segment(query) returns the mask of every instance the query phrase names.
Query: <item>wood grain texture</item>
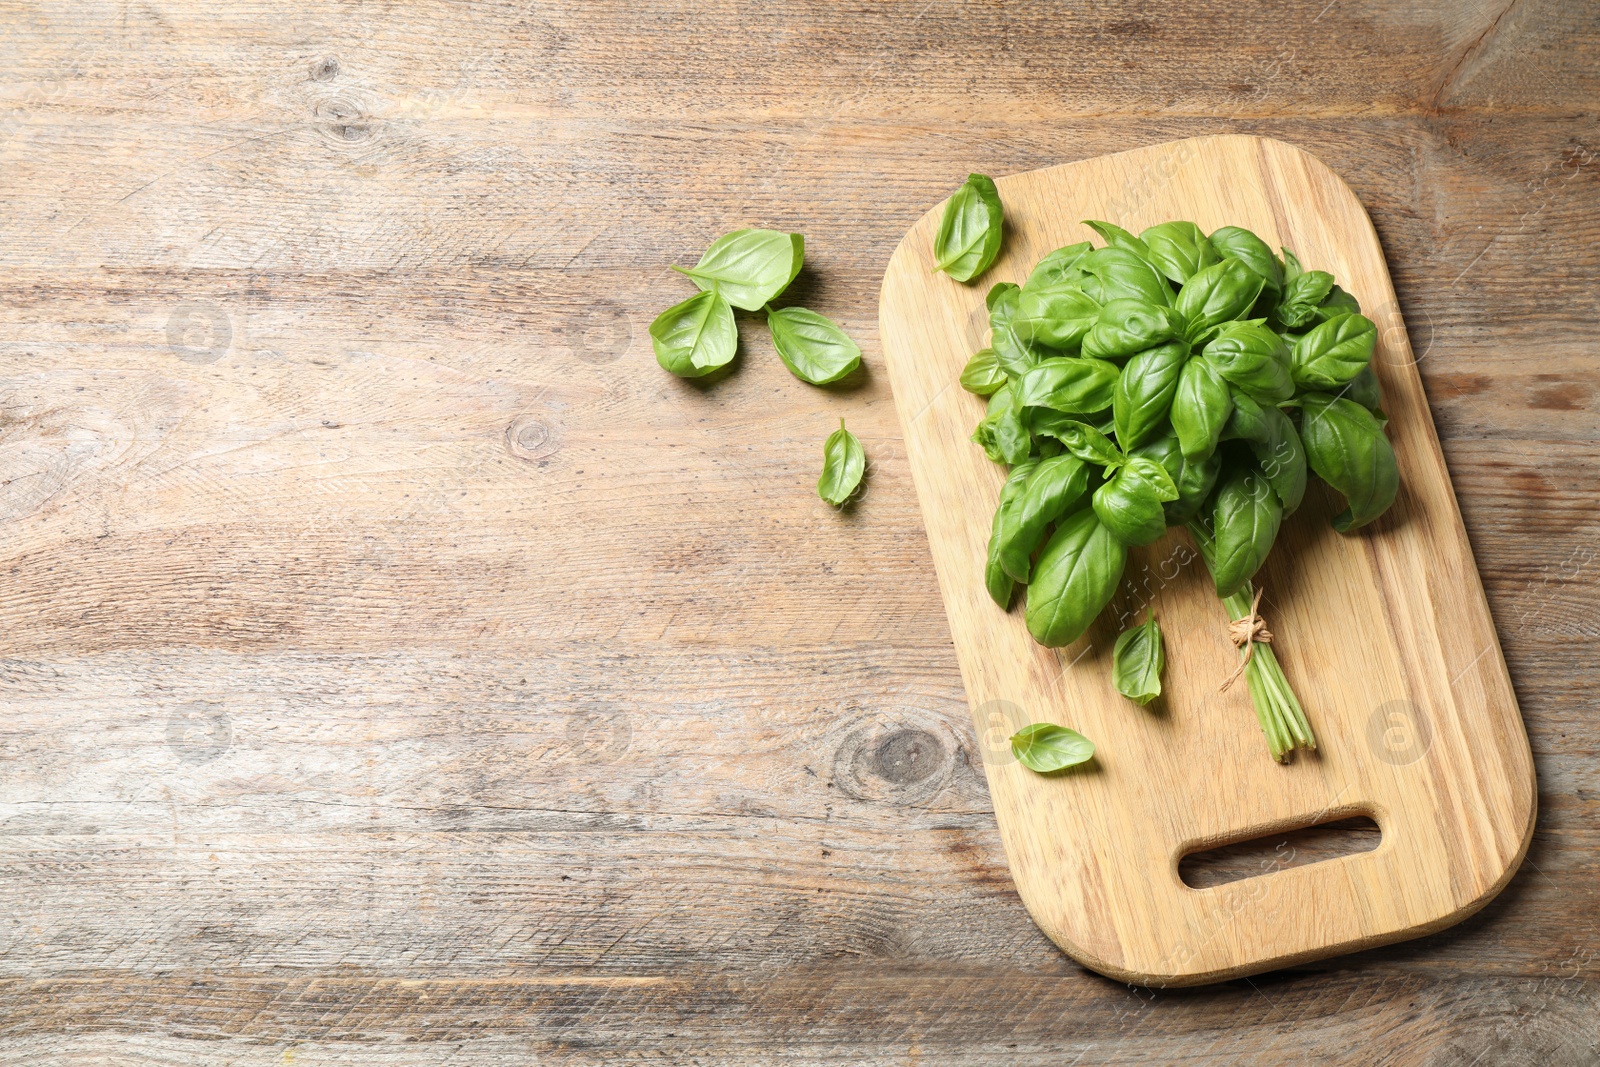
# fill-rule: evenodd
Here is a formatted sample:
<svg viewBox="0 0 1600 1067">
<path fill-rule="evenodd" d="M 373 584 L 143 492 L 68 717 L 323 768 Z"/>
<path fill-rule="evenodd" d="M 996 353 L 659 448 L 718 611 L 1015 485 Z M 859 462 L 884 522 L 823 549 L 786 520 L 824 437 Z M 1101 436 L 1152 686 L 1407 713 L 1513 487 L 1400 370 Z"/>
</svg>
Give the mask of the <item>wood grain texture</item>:
<svg viewBox="0 0 1600 1067">
<path fill-rule="evenodd" d="M 998 184 L 1009 222 L 1007 244 L 981 285 L 959 285 L 933 270 L 933 240 L 943 208 L 933 208 L 907 233 L 884 275 L 881 316 L 882 341 L 950 622 L 1012 871 L 1029 912 L 1062 948 L 1101 973 L 1145 985 L 1188 985 L 1224 979 L 1432 932 L 1475 912 L 1508 882 L 1531 838 L 1536 806 L 1531 754 L 1377 237 L 1350 188 L 1314 157 L 1283 142 L 1248 136 L 1194 138 L 1004 178 Z M 985 404 L 954 384 L 970 354 L 985 344 L 987 284 L 1021 281 L 1054 248 L 1093 238 L 1085 219 L 1109 219 L 1133 231 L 1176 218 L 1194 221 L 1206 232 L 1238 224 L 1332 273 L 1380 326 L 1373 364 L 1382 385 L 1403 490 L 1391 511 L 1354 537 L 1333 534 L 1327 493 L 1286 522 L 1281 546 L 1258 577 L 1281 658 L 1319 738 L 1318 753 L 1281 768 L 1266 755 L 1247 691 L 1215 689 L 1236 661 L 1223 613 L 1187 534 L 1173 533 L 1131 556 L 1117 597 L 1086 636 L 1060 650 L 1035 644 L 1018 610 L 1000 612 L 984 587 L 985 547 L 1003 474 L 968 438 Z M 1190 852 L 1356 814 L 1371 816 L 1384 831 L 1379 849 L 1201 890 L 1179 879 L 1179 861 Z M 1162 619 L 1169 651 L 1159 708 L 1138 712 L 1111 686 L 1110 644 L 1128 622 L 1147 610 Z M 1096 740 L 1096 758 L 1080 773 L 1041 777 L 1011 758 L 1005 738 L 1032 721 L 1072 726 Z M 1406 737 L 1398 750 L 1384 740 L 1394 728 Z"/>
<path fill-rule="evenodd" d="M 0 748 L 0 1063 L 23 1065 L 694 1063 L 1234 1064 L 1366 1059 L 1394 1065 L 1595 1064 L 1600 928 L 1600 684 L 1600 451 L 1600 220 L 1594 4 L 1528 0 L 1158 4 L 482 3 L 89 3 L 0 3 L 0 526 L 5 533 Z M 1198 991 L 1134 991 L 1083 971 L 1036 930 L 1008 876 L 877 340 L 877 287 L 900 236 L 972 170 L 1005 175 L 1188 136 L 1236 131 L 1276 137 L 1312 150 L 1351 184 L 1378 227 L 1535 752 L 1541 815 L 1522 875 L 1476 917 L 1429 938 Z M 840 320 L 864 346 L 867 372 L 844 391 L 804 388 L 780 366 L 759 322 L 744 320 L 741 366 L 712 389 L 677 383 L 654 366 L 645 328 L 687 284 L 668 273 L 731 226 L 784 225 L 809 238 L 795 300 Z M 821 440 L 843 414 L 870 452 L 869 492 L 843 516 L 814 499 Z"/>
</svg>

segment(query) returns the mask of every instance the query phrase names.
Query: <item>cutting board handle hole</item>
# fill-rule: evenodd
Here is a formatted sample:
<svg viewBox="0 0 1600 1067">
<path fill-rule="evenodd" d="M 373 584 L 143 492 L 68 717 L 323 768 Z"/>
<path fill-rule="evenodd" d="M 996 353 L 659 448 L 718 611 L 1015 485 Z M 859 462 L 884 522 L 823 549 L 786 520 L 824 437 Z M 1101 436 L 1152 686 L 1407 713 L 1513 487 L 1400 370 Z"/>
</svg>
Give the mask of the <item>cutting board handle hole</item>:
<svg viewBox="0 0 1600 1067">
<path fill-rule="evenodd" d="M 1378 847 L 1382 835 L 1378 823 L 1366 814 L 1347 815 L 1308 826 L 1284 830 L 1191 853 L 1180 858 L 1178 869 L 1179 877 L 1185 885 L 1193 889 L 1211 888 L 1243 879 L 1263 876 L 1283 870 L 1370 851 Z"/>
</svg>

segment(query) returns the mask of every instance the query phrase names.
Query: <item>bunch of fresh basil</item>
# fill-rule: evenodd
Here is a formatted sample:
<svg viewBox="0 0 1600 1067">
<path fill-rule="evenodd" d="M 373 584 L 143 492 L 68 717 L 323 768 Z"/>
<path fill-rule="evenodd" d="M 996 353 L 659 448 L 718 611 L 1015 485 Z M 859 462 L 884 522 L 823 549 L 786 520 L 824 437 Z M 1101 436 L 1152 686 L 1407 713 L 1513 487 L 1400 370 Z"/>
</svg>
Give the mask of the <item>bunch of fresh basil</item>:
<svg viewBox="0 0 1600 1067">
<path fill-rule="evenodd" d="M 802 307 L 773 308 L 771 302 L 781 295 L 800 272 L 804 259 L 804 239 L 801 235 L 761 229 L 741 229 L 712 242 L 693 269 L 673 268 L 693 280 L 700 292 L 660 314 L 649 329 L 657 361 L 667 371 L 684 378 L 702 377 L 729 365 L 737 353 L 738 334 L 732 309 L 765 313 L 775 349 L 786 367 L 798 378 L 815 386 L 839 382 L 860 367 L 861 349 L 832 319 Z M 859 489 L 865 458 L 858 440 L 844 428 L 842 423 L 824 444 L 824 470 L 817 489 L 823 499 L 839 507 Z"/>
<path fill-rule="evenodd" d="M 1306 270 L 1287 248 L 1281 258 L 1251 231 L 1230 225 L 1208 235 L 1191 222 L 1167 222 L 1134 234 L 1105 222 L 1088 222 L 1106 244 L 1078 243 L 1048 254 L 1021 285 L 1001 282 L 988 293 L 990 343 L 968 361 L 959 382 L 989 404 L 972 437 L 992 459 L 1011 468 L 994 515 L 986 568 L 987 589 L 998 604 L 1009 609 L 1017 585 L 1027 586 L 1025 621 L 1036 641 L 1062 646 L 1082 636 L 1118 590 L 1129 548 L 1157 541 L 1171 525 L 1187 525 L 1202 545 L 1220 598 L 1239 598 L 1267 557 L 1284 519 L 1301 504 L 1311 472 L 1344 496 L 1346 506 L 1333 525 L 1348 533 L 1379 517 L 1395 499 L 1399 479 L 1371 363 L 1377 329 L 1328 272 Z M 1144 703 L 1160 692 L 1161 632 L 1150 622 L 1118 646 L 1115 676 L 1127 696 Z M 1271 656 L 1250 667 L 1278 674 L 1251 693 L 1291 693 Z M 1295 744 L 1315 746 L 1308 726 L 1278 732 Z M 1305 719 L 1295 704 L 1268 710 L 1300 721 Z"/>
</svg>

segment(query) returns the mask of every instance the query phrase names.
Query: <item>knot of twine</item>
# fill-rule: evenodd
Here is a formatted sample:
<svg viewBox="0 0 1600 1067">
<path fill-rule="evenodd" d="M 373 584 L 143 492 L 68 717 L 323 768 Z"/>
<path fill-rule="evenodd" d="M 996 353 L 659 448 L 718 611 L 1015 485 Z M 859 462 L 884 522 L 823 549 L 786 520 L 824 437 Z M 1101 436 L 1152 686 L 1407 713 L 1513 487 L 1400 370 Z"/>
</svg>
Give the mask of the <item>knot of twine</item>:
<svg viewBox="0 0 1600 1067">
<path fill-rule="evenodd" d="M 1274 639 L 1258 610 L 1264 589 L 1258 588 L 1254 595 L 1249 614 L 1229 624 L 1229 638 L 1236 647 L 1245 653 L 1233 672 L 1220 685 L 1219 692 L 1225 692 L 1245 670 L 1253 655 L 1255 644 L 1269 644 Z"/>
</svg>

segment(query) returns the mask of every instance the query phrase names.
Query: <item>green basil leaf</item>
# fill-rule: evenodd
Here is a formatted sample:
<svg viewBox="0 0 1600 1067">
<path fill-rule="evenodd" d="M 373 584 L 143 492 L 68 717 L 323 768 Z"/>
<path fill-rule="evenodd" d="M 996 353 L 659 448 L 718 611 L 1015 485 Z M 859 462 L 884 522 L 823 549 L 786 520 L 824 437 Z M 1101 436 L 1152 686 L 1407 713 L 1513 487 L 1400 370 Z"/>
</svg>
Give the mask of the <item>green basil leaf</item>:
<svg viewBox="0 0 1600 1067">
<path fill-rule="evenodd" d="M 1313 312 L 1313 321 L 1319 323 L 1343 314 L 1358 314 L 1362 311 L 1359 302 L 1352 294 L 1335 285 L 1327 296 Z"/>
<path fill-rule="evenodd" d="M 1364 316 L 1357 314 L 1343 314 L 1330 319 L 1313 328 L 1296 342 L 1291 353 L 1291 371 L 1294 383 L 1304 389 L 1319 390 L 1336 389 L 1354 379 L 1371 361 L 1377 336 L 1376 326 Z"/>
<path fill-rule="evenodd" d="M 1015 317 L 1014 328 L 1019 338 L 1066 351 L 1076 350 L 1101 314 L 1102 306 L 1073 282 L 1037 283 L 1031 278 L 1022 289 Z"/>
<path fill-rule="evenodd" d="M 1110 600 L 1122 576 L 1126 561 L 1127 550 L 1100 522 L 1092 508 L 1083 508 L 1063 518 L 1040 554 L 1027 595 L 1025 622 L 1035 641 L 1050 647 L 1065 646 L 1080 637 Z"/>
<path fill-rule="evenodd" d="M 1140 236 L 1147 249 L 1145 257 L 1171 281 L 1181 286 L 1196 272 L 1219 261 L 1221 257 L 1200 228 L 1193 223 L 1180 221 L 1164 223 L 1144 230 Z"/>
<path fill-rule="evenodd" d="M 1012 525 L 1016 504 L 1036 464 L 1030 459 L 1013 467 L 1002 487 L 993 519 L 985 569 L 985 585 L 992 599 L 1004 610 L 1009 610 L 1015 586 L 1013 579 L 1005 572 L 1000 559 L 1000 551 Z"/>
<path fill-rule="evenodd" d="M 1135 299 L 1164 306 L 1172 305 L 1172 288 L 1161 273 L 1138 254 L 1121 247 L 1106 247 L 1091 251 L 1078 260 L 1076 266 L 1100 282 L 1100 293 L 1089 293 L 1102 304 L 1119 299 Z"/>
<path fill-rule="evenodd" d="M 1093 326 L 1082 340 L 1082 354 L 1086 357 L 1108 359 L 1125 357 L 1181 336 L 1184 323 L 1180 316 L 1170 307 L 1135 299 L 1117 299 L 1105 304 Z"/>
<path fill-rule="evenodd" d="M 1003 209 L 995 183 L 987 176 L 973 173 L 946 204 L 934 245 L 936 269 L 961 282 L 971 281 L 986 271 L 998 256 L 1002 240 Z"/>
<path fill-rule="evenodd" d="M 784 291 L 802 268 L 804 254 L 804 238 L 800 235 L 760 229 L 742 229 L 726 235 L 712 242 L 694 269 L 672 268 L 687 275 L 703 290 L 717 289 L 730 304 L 743 310 L 758 311 Z"/>
<path fill-rule="evenodd" d="M 737 352 L 737 330 L 732 311 L 727 301 L 716 291 L 703 291 L 660 314 L 652 323 L 649 330 L 658 363 L 673 374 L 684 378 L 700 377 L 729 363 Z"/>
<path fill-rule="evenodd" d="M 1046 288 L 1062 283 L 1076 284 L 1083 274 L 1076 266 L 1079 259 L 1093 248 L 1092 243 L 1085 241 L 1057 249 L 1042 259 L 1031 272 L 1023 288 Z"/>
<path fill-rule="evenodd" d="M 1295 254 L 1286 247 L 1282 247 L 1283 283 L 1286 287 L 1294 278 L 1303 273 L 1303 267 Z"/>
<path fill-rule="evenodd" d="M 1117 381 L 1113 398 L 1113 410 L 1117 441 L 1124 450 L 1139 446 L 1167 421 L 1183 367 L 1189 357 L 1189 346 L 1180 340 L 1159 345 L 1133 355 L 1124 367 Z"/>
<path fill-rule="evenodd" d="M 1012 753 L 1024 766 L 1040 774 L 1050 774 L 1087 762 L 1094 754 L 1094 745 L 1090 740 L 1074 730 L 1047 723 L 1036 723 L 1023 728 L 1010 738 Z"/>
<path fill-rule="evenodd" d="M 994 462 L 1012 465 L 1022 462 L 1031 450 L 1031 433 L 1023 418 L 1023 409 L 1017 401 L 1017 389 L 1008 383 L 996 391 L 990 398 L 986 415 L 978 424 L 972 436 Z"/>
<path fill-rule="evenodd" d="M 1128 231 L 1111 223 L 1093 220 L 1084 220 L 1083 224 L 1095 231 L 1106 243 L 1107 247 L 1125 249 L 1143 259 L 1148 257 L 1148 249 L 1145 242 Z"/>
<path fill-rule="evenodd" d="M 1282 520 L 1283 508 L 1267 479 L 1253 468 L 1240 468 L 1229 472 L 1218 489 L 1213 514 L 1214 544 L 1213 577 L 1218 595 L 1224 597 L 1237 593 L 1261 567 L 1274 543 Z"/>
<path fill-rule="evenodd" d="M 1232 400 L 1228 384 L 1204 355 L 1190 358 L 1183 366 L 1171 408 L 1170 419 L 1186 458 L 1198 461 L 1212 454 L 1232 411 Z"/>
<path fill-rule="evenodd" d="M 804 308 L 789 307 L 769 311 L 768 321 L 775 347 L 780 358 L 796 377 L 811 384 L 821 385 L 837 382 L 860 367 L 861 351 L 854 341 L 831 319 Z"/>
<path fill-rule="evenodd" d="M 1301 436 L 1310 468 L 1327 483 L 1346 497 L 1347 509 L 1333 520 L 1334 528 L 1342 533 L 1357 529 L 1381 515 L 1393 502 L 1398 490 L 1398 470 L 1393 450 L 1380 423 L 1368 410 L 1350 399 L 1311 392 L 1302 398 Z"/>
<path fill-rule="evenodd" d="M 1261 239 L 1249 230 L 1234 226 L 1225 226 L 1212 233 L 1209 239 L 1220 258 L 1236 258 L 1263 280 L 1263 287 L 1274 293 L 1282 292 L 1284 284 L 1284 266 Z"/>
<path fill-rule="evenodd" d="M 995 322 L 993 313 L 997 305 L 1008 299 L 1010 294 L 1020 292 L 1020 286 L 1011 282 L 997 282 L 991 286 L 986 295 L 985 300 L 986 307 L 991 313 L 991 328 Z M 1013 302 L 1011 307 L 1014 314 L 1015 305 Z"/>
<path fill-rule="evenodd" d="M 1163 464 L 1141 456 L 1132 456 L 1093 494 L 1092 508 L 1102 524 L 1124 545 L 1132 547 L 1150 543 L 1160 538 L 1166 529 L 1164 503 L 1179 498 L 1176 486 Z"/>
<path fill-rule="evenodd" d="M 1203 353 L 1222 377 L 1247 395 L 1271 405 L 1290 400 L 1295 391 L 1289 365 L 1289 351 L 1277 334 L 1266 327 L 1252 322 L 1233 322 L 1222 325 Z"/>
<path fill-rule="evenodd" d="M 1176 499 L 1164 502 L 1163 506 L 1168 526 L 1180 525 L 1192 518 L 1210 494 L 1221 466 L 1221 453 L 1216 451 L 1202 461 L 1190 462 L 1184 458 L 1177 437 L 1170 431 L 1132 450 L 1131 455 L 1140 456 L 1160 463 L 1174 483 L 1178 494 Z"/>
<path fill-rule="evenodd" d="M 1260 405 L 1246 396 L 1236 393 L 1234 397 L 1234 412 L 1229 421 L 1229 431 L 1248 442 L 1263 475 L 1272 487 L 1282 505 L 1285 516 L 1292 514 L 1302 502 L 1307 482 L 1307 460 L 1301 440 L 1291 420 L 1277 407 Z"/>
<path fill-rule="evenodd" d="M 865 454 L 857 438 L 845 428 L 844 420 L 840 419 L 840 428 L 827 438 L 824 447 L 824 464 L 817 488 L 820 498 L 835 506 L 842 506 L 859 488 L 865 469 Z"/>
<path fill-rule="evenodd" d="M 996 533 L 1000 539 L 997 555 L 1002 568 L 1012 579 L 1025 584 L 1030 580 L 1031 558 L 1044 539 L 1048 526 L 1066 514 L 1082 497 L 1087 490 L 1090 468 L 1081 458 L 1068 454 L 1042 460 L 1033 469 L 1015 503 L 1005 529 Z"/>
<path fill-rule="evenodd" d="M 1018 403 L 1024 407 L 1041 407 L 1070 414 L 1090 414 L 1111 408 L 1119 370 L 1116 365 L 1101 360 L 1072 357 L 1057 357 L 1043 360 L 1027 372 L 1021 380 L 1018 391 Z"/>
<path fill-rule="evenodd" d="M 993 348 L 985 348 L 972 355 L 961 374 L 959 381 L 964 389 L 981 396 L 990 396 L 1007 383 L 1008 378 L 1000 368 Z"/>
<path fill-rule="evenodd" d="M 1263 278 L 1239 259 L 1230 257 L 1199 271 L 1189 279 L 1177 296 L 1175 306 L 1188 324 L 1187 335 L 1191 341 L 1198 341 L 1209 328 L 1245 316 L 1254 304 L 1263 287 Z"/>
<path fill-rule="evenodd" d="M 1159 626 L 1153 614 L 1143 624 L 1131 627 L 1123 632 L 1115 643 L 1113 655 L 1113 683 L 1119 693 L 1141 705 L 1146 705 L 1161 693 L 1160 676 L 1165 666 L 1164 643 Z"/>
<path fill-rule="evenodd" d="M 1373 367 L 1370 363 L 1360 373 L 1347 384 L 1342 395 L 1358 403 L 1376 416 L 1383 418 L 1381 387 Z"/>
<path fill-rule="evenodd" d="M 1018 380 L 1043 359 L 1046 353 L 1020 336 L 1015 327 L 1022 289 L 1012 283 L 1000 283 L 992 287 L 985 301 L 988 305 L 991 329 L 990 347 L 995 351 L 998 367 L 1011 379 Z"/>
</svg>

